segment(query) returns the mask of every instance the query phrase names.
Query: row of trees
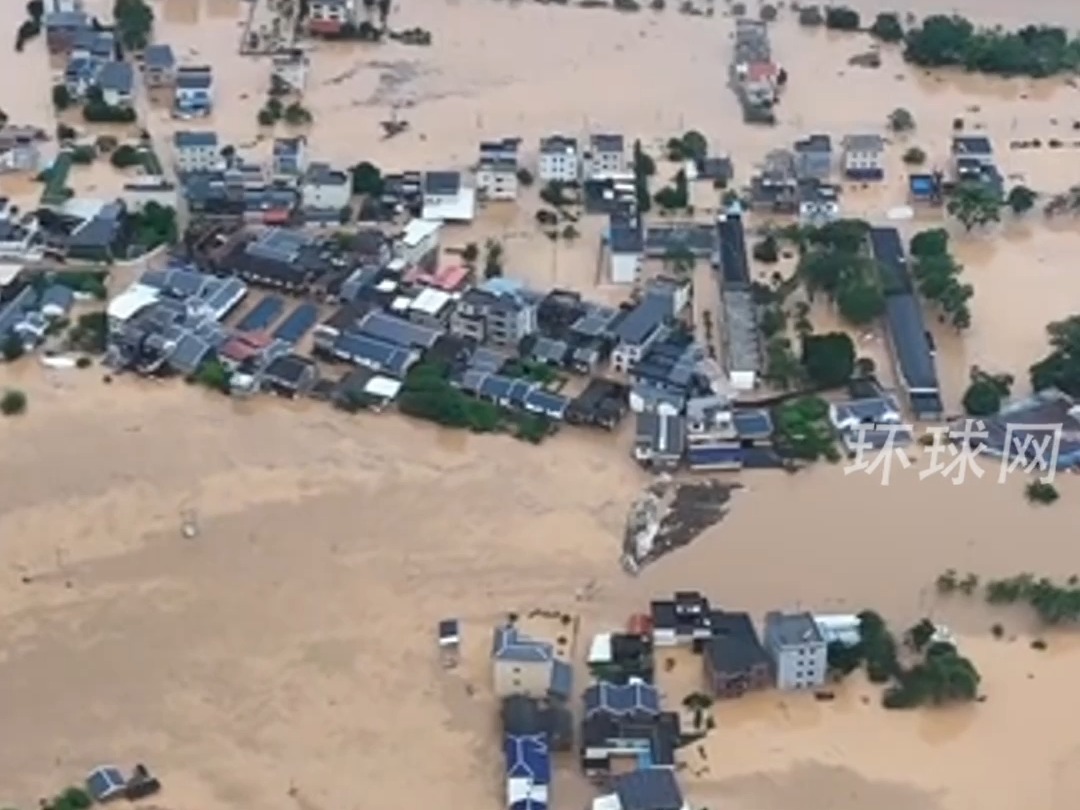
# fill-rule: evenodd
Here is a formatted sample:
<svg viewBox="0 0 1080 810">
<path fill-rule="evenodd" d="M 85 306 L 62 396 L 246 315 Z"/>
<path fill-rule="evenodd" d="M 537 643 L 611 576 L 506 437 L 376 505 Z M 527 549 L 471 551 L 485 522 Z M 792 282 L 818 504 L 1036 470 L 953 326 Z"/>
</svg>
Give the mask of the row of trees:
<svg viewBox="0 0 1080 810">
<path fill-rule="evenodd" d="M 971 701 L 977 698 L 980 676 L 971 661 L 960 655 L 952 644 L 934 640 L 936 626 L 925 618 L 905 632 L 904 641 L 909 654 L 915 661 L 907 668 L 900 661 L 900 648 L 882 617 L 873 611 L 864 611 L 858 615 L 860 622 L 860 642 L 852 647 L 833 642 L 829 649 L 830 668 L 842 676 L 864 665 L 870 682 L 888 685 L 882 700 L 884 708 L 897 709 Z"/>
<path fill-rule="evenodd" d="M 544 417 L 528 414 L 508 414 L 493 404 L 469 396 L 450 384 L 446 366 L 438 363 L 424 362 L 413 367 L 406 378 L 397 404 L 402 413 L 453 428 L 466 429 L 478 433 L 488 433 L 502 430 L 510 423 L 517 438 L 537 444 L 550 433 L 551 425 Z"/>
<path fill-rule="evenodd" d="M 258 125 L 267 127 L 275 125 L 279 121 L 284 120 L 288 125 L 299 126 L 310 124 L 313 120 L 313 115 L 298 101 L 294 101 L 286 105 L 278 96 L 271 96 L 257 114 Z"/>
<path fill-rule="evenodd" d="M 920 293 L 924 299 L 938 305 L 949 322 L 958 329 L 967 329 L 971 323 L 971 313 L 968 303 L 974 293 L 973 286 L 959 282 L 962 267 L 949 252 L 947 232 L 942 228 L 920 231 L 911 240 L 912 271 Z"/>
<path fill-rule="evenodd" d="M 977 28 L 968 20 L 960 16 L 934 15 L 924 19 L 920 25 L 906 33 L 904 57 L 907 61 L 926 67 L 958 67 L 968 70 L 999 75 L 1043 77 L 1076 71 L 1080 66 L 1080 40 L 1072 38 L 1064 28 L 1031 25 L 1012 31 L 996 28 Z"/>
<path fill-rule="evenodd" d="M 1014 576 L 986 582 L 983 591 L 984 600 L 993 605 L 1028 604 L 1045 624 L 1054 625 L 1064 624 L 1080 621 L 1080 578 L 1073 574 L 1061 586 L 1045 576 L 1037 578 L 1029 573 L 1022 573 Z M 954 571 L 950 570 L 938 577 L 937 586 L 940 593 L 947 594 L 958 592 L 970 596 L 976 592 L 976 587 L 960 587 L 972 580 L 977 585 L 978 579 L 973 573 L 963 580 L 958 580 Z"/>
<path fill-rule="evenodd" d="M 632 156 L 632 167 L 634 175 L 636 204 L 638 212 L 643 215 L 651 209 L 651 200 L 649 188 L 649 179 L 656 171 L 655 161 L 645 152 L 639 139 L 634 141 Z"/>
</svg>

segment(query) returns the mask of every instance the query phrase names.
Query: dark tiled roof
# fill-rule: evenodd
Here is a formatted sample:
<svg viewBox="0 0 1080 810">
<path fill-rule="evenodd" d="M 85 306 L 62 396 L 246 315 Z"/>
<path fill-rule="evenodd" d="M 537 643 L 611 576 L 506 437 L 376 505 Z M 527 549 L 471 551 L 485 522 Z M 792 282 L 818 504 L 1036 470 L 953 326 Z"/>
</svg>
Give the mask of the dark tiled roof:
<svg viewBox="0 0 1080 810">
<path fill-rule="evenodd" d="M 761 643 L 749 615 L 743 612 L 714 611 L 710 618 L 713 636 L 706 644 L 705 654 L 709 657 L 713 670 L 719 672 L 745 672 L 762 664 L 769 665 L 769 658 Z"/>
<path fill-rule="evenodd" d="M 622 810 L 682 810 L 683 798 L 675 777 L 674 770 L 669 768 L 647 768 L 616 776 L 613 780 L 612 786 L 621 806 Z"/>
</svg>

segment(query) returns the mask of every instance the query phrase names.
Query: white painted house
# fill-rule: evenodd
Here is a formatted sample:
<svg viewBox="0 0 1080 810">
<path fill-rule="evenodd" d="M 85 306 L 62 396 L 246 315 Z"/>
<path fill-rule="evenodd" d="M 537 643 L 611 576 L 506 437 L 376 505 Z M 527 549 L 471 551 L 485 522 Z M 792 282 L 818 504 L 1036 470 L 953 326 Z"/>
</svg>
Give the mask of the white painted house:
<svg viewBox="0 0 1080 810">
<path fill-rule="evenodd" d="M 481 142 L 476 175 L 477 191 L 487 200 L 515 200 L 518 193 L 518 152 L 520 140 L 515 138 L 504 138 L 498 141 Z"/>
<path fill-rule="evenodd" d="M 623 174 L 627 167 L 624 136 L 617 134 L 594 134 L 590 136 L 589 149 L 585 158 L 585 176 L 590 179 L 602 179 Z"/>
<path fill-rule="evenodd" d="M 215 132 L 206 130 L 200 131 L 183 130 L 174 133 L 173 142 L 174 159 L 176 170 L 180 173 L 184 173 L 215 170 L 219 167 L 222 161 L 219 150 L 219 139 Z"/>
<path fill-rule="evenodd" d="M 308 209 L 338 211 L 349 205 L 352 197 L 351 176 L 346 172 L 332 169 L 327 163 L 311 163 L 304 175 L 301 187 L 302 208 Z"/>
<path fill-rule="evenodd" d="M 408 222 L 395 246 L 395 255 L 408 266 L 417 266 L 434 253 L 438 253 L 442 228 L 441 222 L 414 218 Z"/>
<path fill-rule="evenodd" d="M 541 182 L 576 182 L 580 179 L 581 167 L 581 160 L 577 140 L 573 138 L 561 135 L 554 135 L 540 140 L 538 175 Z"/>
</svg>

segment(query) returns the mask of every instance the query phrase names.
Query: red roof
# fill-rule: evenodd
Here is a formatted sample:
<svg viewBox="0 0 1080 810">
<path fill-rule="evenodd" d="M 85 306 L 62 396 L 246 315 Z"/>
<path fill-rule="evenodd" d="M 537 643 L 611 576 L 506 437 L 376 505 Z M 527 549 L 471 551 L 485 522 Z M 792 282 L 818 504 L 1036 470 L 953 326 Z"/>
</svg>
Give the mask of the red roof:
<svg viewBox="0 0 1080 810">
<path fill-rule="evenodd" d="M 237 333 L 220 348 L 218 354 L 227 359 L 237 362 L 241 362 L 257 355 L 271 343 L 273 339 L 270 335 L 264 332 L 257 332 L 253 333 Z"/>
<path fill-rule="evenodd" d="M 778 65 L 769 61 L 750 62 L 747 67 L 747 78 L 751 81 L 761 81 L 774 78 L 778 72 Z"/>
<path fill-rule="evenodd" d="M 405 274 L 405 281 L 412 283 L 418 283 L 433 287 L 449 292 L 457 291 L 468 279 L 471 271 L 466 267 L 459 265 L 450 265 L 437 268 L 434 272 L 429 273 L 416 266 L 411 267 Z"/>
</svg>

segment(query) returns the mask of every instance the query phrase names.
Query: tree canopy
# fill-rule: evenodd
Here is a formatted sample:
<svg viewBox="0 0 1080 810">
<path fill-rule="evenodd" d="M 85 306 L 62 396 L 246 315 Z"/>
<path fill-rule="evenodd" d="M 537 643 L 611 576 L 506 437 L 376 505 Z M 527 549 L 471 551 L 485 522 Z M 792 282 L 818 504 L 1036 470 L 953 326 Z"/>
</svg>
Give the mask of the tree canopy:
<svg viewBox="0 0 1080 810">
<path fill-rule="evenodd" d="M 927 301 L 938 304 L 951 324 L 959 330 L 970 327 L 971 315 L 968 303 L 974 292 L 973 286 L 959 282 L 962 268 L 948 252 L 948 234 L 941 228 L 921 231 L 912 238 L 910 249 L 913 259 L 912 270 L 920 293 Z"/>
<path fill-rule="evenodd" d="M 905 108 L 895 108 L 888 116 L 887 123 L 890 130 L 898 133 L 907 132 L 915 129 L 916 123 L 914 116 L 910 111 Z"/>
<path fill-rule="evenodd" d="M 117 36 L 125 48 L 133 50 L 142 50 L 148 45 L 154 23 L 154 11 L 144 0 L 115 0 L 113 8 L 113 15 L 116 25 Z"/>
<path fill-rule="evenodd" d="M 844 6 L 828 6 L 825 10 L 825 24 L 827 28 L 835 30 L 850 31 L 857 31 L 860 26 L 860 17 L 857 11 Z"/>
<path fill-rule="evenodd" d="M 1064 28 L 1029 25 L 1013 32 L 999 28 L 977 28 L 965 18 L 955 15 L 931 15 L 906 34 L 904 58 L 908 61 L 924 67 L 958 67 L 971 71 L 1008 76 L 1027 75 L 1035 78 L 1076 71 L 1080 66 L 1080 41 L 1072 38 Z"/>
<path fill-rule="evenodd" d="M 994 415 L 999 412 L 1004 398 L 1008 397 L 1014 380 L 1011 375 L 1004 374 L 992 375 L 974 366 L 970 374 L 970 383 L 963 396 L 962 403 L 965 411 L 968 415 L 977 417 Z"/>
<path fill-rule="evenodd" d="M 805 335 L 802 340 L 802 364 L 811 382 L 823 388 L 831 388 L 841 386 L 849 381 L 854 371 L 856 353 L 854 343 L 848 334 L 841 332 L 831 332 L 817 335 L 811 334 Z"/>
<path fill-rule="evenodd" d="M 957 184 L 948 197 L 946 207 L 949 214 L 957 218 L 967 230 L 1000 221 L 1001 198 L 997 191 L 988 184 L 980 181 L 964 181 Z"/>
<path fill-rule="evenodd" d="M 797 458 L 810 461 L 826 458 L 834 461 L 839 459 L 831 426 L 828 419 L 829 407 L 825 400 L 814 396 L 805 396 L 786 401 L 775 409 L 774 416 L 778 445 Z"/>
<path fill-rule="evenodd" d="M 872 36 L 882 41 L 892 43 L 901 41 L 904 37 L 904 31 L 898 15 L 894 13 L 879 13 L 875 19 L 869 30 Z"/>
<path fill-rule="evenodd" d="M 1048 324 L 1047 331 L 1051 350 L 1048 355 L 1031 366 L 1030 377 L 1033 389 L 1037 391 L 1052 387 L 1057 388 L 1073 397 L 1080 397 L 1080 315 L 1074 315 L 1066 319 Z"/>
<path fill-rule="evenodd" d="M 373 196 L 381 194 L 383 189 L 383 181 L 380 169 L 372 163 L 367 161 L 363 161 L 351 167 L 352 185 L 353 193 L 359 195 L 369 195 Z"/>
<path fill-rule="evenodd" d="M 1028 187 L 1021 185 L 1017 185 L 1010 190 L 1006 198 L 1006 203 L 1015 215 L 1020 215 L 1025 213 L 1033 208 L 1038 195 Z"/>
</svg>

